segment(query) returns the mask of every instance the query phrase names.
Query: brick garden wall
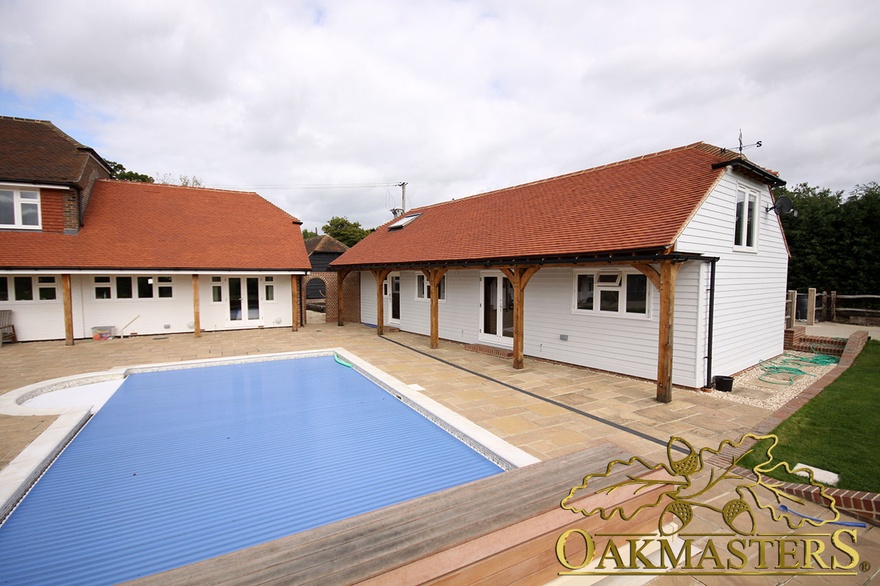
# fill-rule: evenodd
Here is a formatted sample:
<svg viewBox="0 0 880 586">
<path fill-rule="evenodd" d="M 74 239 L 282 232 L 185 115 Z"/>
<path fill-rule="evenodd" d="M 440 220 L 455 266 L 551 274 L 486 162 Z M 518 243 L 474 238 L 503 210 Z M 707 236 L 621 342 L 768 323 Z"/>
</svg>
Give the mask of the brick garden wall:
<svg viewBox="0 0 880 586">
<path fill-rule="evenodd" d="M 807 344 L 806 351 L 810 351 L 810 341 L 820 344 L 827 340 L 837 341 L 840 347 L 836 355 L 841 357 L 837 366 L 757 425 L 754 431 L 759 434 L 768 434 L 807 402 L 817 395 L 842 374 L 853 362 L 865 346 L 869 338 L 868 331 L 856 331 L 847 339 L 814 337 L 806 336 L 804 325 L 785 330 L 785 349 L 798 349 L 798 344 Z M 880 526 L 880 495 L 872 493 L 829 488 L 825 491 L 834 497 L 839 509 L 870 523 Z M 821 504 L 826 504 L 818 488 L 810 485 L 787 483 L 779 483 L 780 488 L 788 493 Z M 816 350 L 828 354 L 835 354 L 822 348 L 817 345 Z"/>
<path fill-rule="evenodd" d="M 337 272 L 313 272 L 303 278 L 303 284 L 301 294 L 301 302 L 305 307 L 307 285 L 310 280 L 317 279 L 323 281 L 325 285 L 326 295 L 325 306 L 327 323 L 336 323 L 338 319 L 337 292 Z M 350 275 L 345 279 L 343 286 L 344 322 L 360 323 L 360 281 L 355 272 L 354 277 Z"/>
</svg>

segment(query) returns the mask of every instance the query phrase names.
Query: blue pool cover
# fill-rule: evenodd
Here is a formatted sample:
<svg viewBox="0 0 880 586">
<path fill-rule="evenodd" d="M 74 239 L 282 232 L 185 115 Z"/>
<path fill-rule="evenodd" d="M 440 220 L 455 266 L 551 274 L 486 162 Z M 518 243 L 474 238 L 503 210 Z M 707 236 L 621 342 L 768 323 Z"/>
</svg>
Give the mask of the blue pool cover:
<svg viewBox="0 0 880 586">
<path fill-rule="evenodd" d="M 332 356 L 212 367 L 131 375 L 67 448 L 0 528 L 0 584 L 106 584 L 132 579 L 217 556 L 498 473 L 501 469 L 352 369 L 340 365 Z"/>
</svg>

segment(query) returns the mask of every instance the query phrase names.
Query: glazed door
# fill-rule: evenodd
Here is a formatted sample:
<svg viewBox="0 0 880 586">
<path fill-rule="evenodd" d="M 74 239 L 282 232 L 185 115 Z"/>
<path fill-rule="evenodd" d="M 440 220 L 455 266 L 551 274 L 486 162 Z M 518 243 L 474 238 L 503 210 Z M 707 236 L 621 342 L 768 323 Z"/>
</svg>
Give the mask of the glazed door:
<svg viewBox="0 0 880 586">
<path fill-rule="evenodd" d="M 244 278 L 230 277 L 228 281 L 229 320 L 233 322 L 255 322 L 260 320 L 261 316 L 259 294 L 260 290 L 258 277 L 248 277 Z"/>
<path fill-rule="evenodd" d="M 481 299 L 480 340 L 507 346 L 512 345 L 513 329 L 513 287 L 507 278 L 499 274 L 486 274 L 481 277 Z"/>
<path fill-rule="evenodd" d="M 385 299 L 385 319 L 387 325 L 400 326 L 401 305 L 400 288 L 400 275 L 396 273 L 389 275 L 384 284 L 385 289 L 384 293 Z"/>
</svg>

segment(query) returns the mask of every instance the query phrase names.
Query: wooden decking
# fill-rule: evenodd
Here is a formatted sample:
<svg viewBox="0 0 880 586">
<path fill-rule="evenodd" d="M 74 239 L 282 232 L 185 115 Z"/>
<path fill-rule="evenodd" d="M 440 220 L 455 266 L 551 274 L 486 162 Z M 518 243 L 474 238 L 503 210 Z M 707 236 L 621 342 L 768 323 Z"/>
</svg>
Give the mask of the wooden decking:
<svg viewBox="0 0 880 586">
<path fill-rule="evenodd" d="M 611 444 L 604 444 L 566 456 L 543 462 L 277 540 L 137 580 L 136 584 L 348 584 L 372 581 L 377 584 L 448 583 L 537 584 L 552 580 L 563 568 L 555 559 L 555 541 L 567 527 L 611 529 L 617 523 L 585 518 L 560 508 L 560 500 L 589 473 L 603 471 L 611 459 L 630 457 Z M 342 486 L 327 499 L 344 499 L 346 492 L 358 489 L 354 478 L 351 486 Z M 625 469 L 594 485 L 599 489 L 619 480 Z M 646 502 L 656 497 L 649 491 L 636 497 Z M 607 507 L 608 496 L 595 497 Z M 638 529 L 632 522 L 628 529 Z"/>
</svg>

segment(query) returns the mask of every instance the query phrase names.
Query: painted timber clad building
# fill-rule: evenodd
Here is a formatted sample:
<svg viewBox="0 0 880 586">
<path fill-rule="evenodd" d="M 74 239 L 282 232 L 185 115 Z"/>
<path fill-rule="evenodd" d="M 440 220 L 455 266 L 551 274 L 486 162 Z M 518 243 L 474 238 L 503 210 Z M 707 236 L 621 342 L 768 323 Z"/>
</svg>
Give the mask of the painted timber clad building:
<svg viewBox="0 0 880 586">
<path fill-rule="evenodd" d="M 702 142 L 596 168 L 417 209 L 381 227 L 332 263 L 341 278 L 361 279 L 361 321 L 377 324 L 381 336 L 385 325 L 430 336 L 433 348 L 442 339 L 511 349 L 514 367 L 521 368 L 526 355 L 657 380 L 659 401 L 670 401 L 672 383 L 694 388 L 710 384 L 714 374 L 730 375 L 782 352 L 788 251 L 769 188 L 785 183 L 775 175 L 736 154 Z"/>
</svg>

